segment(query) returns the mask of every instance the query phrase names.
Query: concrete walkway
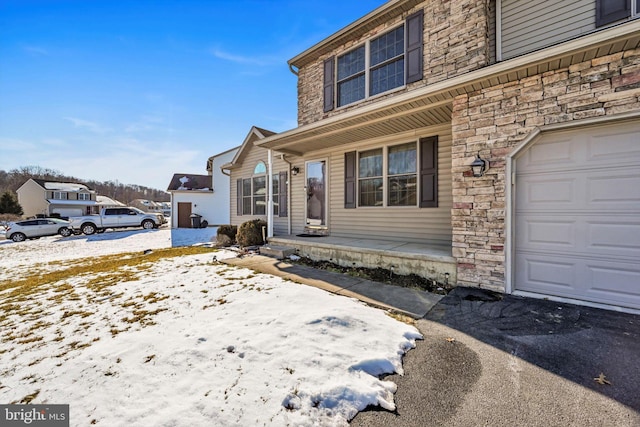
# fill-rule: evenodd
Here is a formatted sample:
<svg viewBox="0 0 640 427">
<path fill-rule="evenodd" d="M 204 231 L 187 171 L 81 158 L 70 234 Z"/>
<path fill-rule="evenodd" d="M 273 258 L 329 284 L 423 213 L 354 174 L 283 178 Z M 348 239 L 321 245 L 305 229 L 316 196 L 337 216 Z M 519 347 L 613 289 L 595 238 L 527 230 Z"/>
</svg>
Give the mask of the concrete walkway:
<svg viewBox="0 0 640 427">
<path fill-rule="evenodd" d="M 640 316 L 542 300 L 505 295 L 469 288 L 456 288 L 444 298 L 421 291 L 392 286 L 285 262 L 259 255 L 224 260 L 229 264 L 250 268 L 256 271 L 272 274 L 349 297 L 357 298 L 369 304 L 409 315 L 418 319 L 416 325 L 425 338 L 403 358 L 404 375 L 387 376 L 399 386 L 394 398 L 398 409 L 391 413 L 376 407 L 359 413 L 351 422 L 352 426 L 372 427 L 475 426 L 524 426 L 557 427 L 616 426 L 640 427 Z"/>
<path fill-rule="evenodd" d="M 287 262 L 268 256 L 250 254 L 242 257 L 226 259 L 222 262 L 229 264 L 249 268 L 255 271 L 270 274 L 291 280 L 295 282 L 320 288 L 333 293 L 358 299 L 370 305 L 404 314 L 417 319 L 424 317 L 433 306 L 440 300 L 442 296 L 419 290 L 375 282 L 360 278 Z"/>
</svg>

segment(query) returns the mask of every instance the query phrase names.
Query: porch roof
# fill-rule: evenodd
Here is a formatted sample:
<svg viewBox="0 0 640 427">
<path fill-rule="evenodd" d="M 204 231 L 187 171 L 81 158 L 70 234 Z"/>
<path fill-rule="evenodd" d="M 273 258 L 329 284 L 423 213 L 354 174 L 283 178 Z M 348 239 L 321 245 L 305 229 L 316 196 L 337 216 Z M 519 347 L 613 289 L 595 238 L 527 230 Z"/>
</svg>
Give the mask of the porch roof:
<svg viewBox="0 0 640 427">
<path fill-rule="evenodd" d="M 563 43 L 470 72 L 416 89 L 309 124 L 305 125 L 256 141 L 256 145 L 287 154 L 300 155 L 320 149 L 333 147 L 348 143 L 407 132 L 418 132 L 422 128 L 451 121 L 453 99 L 460 95 L 511 82 L 546 72 L 560 69 L 598 57 L 640 47 L 640 20 L 635 20 Z"/>
</svg>

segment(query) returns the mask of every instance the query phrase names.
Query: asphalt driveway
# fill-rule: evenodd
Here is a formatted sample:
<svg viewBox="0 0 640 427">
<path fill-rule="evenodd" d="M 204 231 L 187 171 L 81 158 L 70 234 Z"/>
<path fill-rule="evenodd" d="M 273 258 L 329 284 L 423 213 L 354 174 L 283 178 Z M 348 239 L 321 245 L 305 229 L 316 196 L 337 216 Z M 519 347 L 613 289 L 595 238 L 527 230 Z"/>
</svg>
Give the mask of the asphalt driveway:
<svg viewBox="0 0 640 427">
<path fill-rule="evenodd" d="M 438 303 L 417 325 L 425 337 L 404 359 L 405 376 L 389 376 L 399 387 L 395 397 L 398 410 L 394 413 L 378 410 L 361 412 L 350 423 L 354 426 L 616 426 L 640 426 L 640 316 L 547 301 L 499 294 L 468 288 L 457 288 Z"/>
</svg>

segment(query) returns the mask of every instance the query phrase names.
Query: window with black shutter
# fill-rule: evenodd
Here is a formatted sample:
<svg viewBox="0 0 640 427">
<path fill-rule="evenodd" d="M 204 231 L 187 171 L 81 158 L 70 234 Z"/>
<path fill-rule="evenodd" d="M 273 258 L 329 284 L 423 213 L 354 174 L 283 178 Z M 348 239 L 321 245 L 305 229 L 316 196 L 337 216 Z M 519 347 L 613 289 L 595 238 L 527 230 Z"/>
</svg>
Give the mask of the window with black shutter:
<svg viewBox="0 0 640 427">
<path fill-rule="evenodd" d="M 345 153 L 345 177 L 344 175 L 345 183 L 344 206 L 346 209 L 356 208 L 356 151 Z"/>
<path fill-rule="evenodd" d="M 596 27 L 603 26 L 627 18 L 631 16 L 631 0 L 596 0 Z"/>
<path fill-rule="evenodd" d="M 437 177 L 438 161 L 438 138 L 435 136 L 426 138 L 420 139 L 420 207 L 438 207 L 438 181 Z"/>
<path fill-rule="evenodd" d="M 418 81 L 423 78 L 423 31 L 424 11 L 421 10 L 407 17 L 404 23 L 370 40 L 339 56 L 327 59 L 324 63 L 323 100 L 324 112 L 343 106 L 401 87 L 406 84 Z"/>
</svg>

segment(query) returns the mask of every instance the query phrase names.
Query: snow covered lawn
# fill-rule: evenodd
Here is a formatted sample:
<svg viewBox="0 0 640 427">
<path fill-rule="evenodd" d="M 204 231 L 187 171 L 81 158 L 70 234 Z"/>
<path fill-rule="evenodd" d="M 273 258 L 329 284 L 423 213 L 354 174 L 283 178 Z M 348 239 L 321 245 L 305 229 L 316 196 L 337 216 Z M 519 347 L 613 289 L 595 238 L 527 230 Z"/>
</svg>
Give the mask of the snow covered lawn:
<svg viewBox="0 0 640 427">
<path fill-rule="evenodd" d="M 402 357 L 421 337 L 418 330 L 358 301 L 219 262 L 237 254 L 201 247 L 172 248 L 207 241 L 214 229 L 121 231 L 92 236 L 52 237 L 18 243 L 0 240 L 0 403 L 70 403 L 71 425 L 134 426 L 321 426 L 344 425 L 367 405 L 378 405 L 393 411 L 394 383 L 378 379 L 382 373 L 402 372 Z"/>
</svg>

